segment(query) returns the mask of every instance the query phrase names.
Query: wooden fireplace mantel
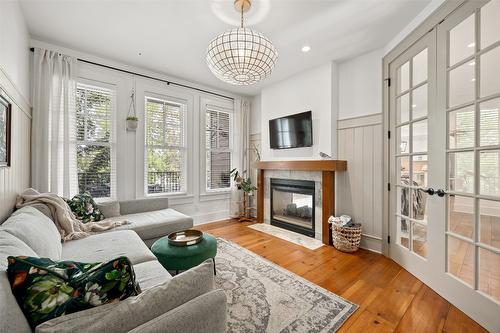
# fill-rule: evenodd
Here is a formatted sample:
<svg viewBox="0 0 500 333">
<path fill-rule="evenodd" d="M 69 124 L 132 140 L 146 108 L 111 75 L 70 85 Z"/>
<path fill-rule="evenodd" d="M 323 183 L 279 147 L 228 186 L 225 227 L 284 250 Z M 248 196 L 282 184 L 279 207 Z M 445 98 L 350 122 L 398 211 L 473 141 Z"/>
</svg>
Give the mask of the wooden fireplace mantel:
<svg viewBox="0 0 500 333">
<path fill-rule="evenodd" d="M 322 240 L 324 244 L 332 244 L 331 234 L 328 222 L 328 218 L 335 213 L 335 172 L 347 170 L 347 161 L 341 160 L 298 160 L 296 161 L 261 161 L 256 164 L 258 171 L 257 188 L 258 186 L 257 197 L 257 221 L 260 223 L 264 222 L 264 174 L 265 170 L 284 170 L 307 171 L 317 171 L 322 172 Z"/>
<path fill-rule="evenodd" d="M 271 170 L 287 170 L 310 171 L 345 171 L 347 167 L 347 161 L 341 160 L 298 160 L 296 161 L 261 161 L 257 163 L 256 168 L 264 170 L 266 169 Z"/>
</svg>

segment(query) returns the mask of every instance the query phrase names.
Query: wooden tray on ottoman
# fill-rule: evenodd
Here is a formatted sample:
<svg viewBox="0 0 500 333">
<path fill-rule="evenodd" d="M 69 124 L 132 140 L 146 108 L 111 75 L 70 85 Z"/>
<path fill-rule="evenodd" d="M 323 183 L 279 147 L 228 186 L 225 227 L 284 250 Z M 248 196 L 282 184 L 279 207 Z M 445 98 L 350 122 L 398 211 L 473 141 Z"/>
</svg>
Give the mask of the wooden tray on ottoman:
<svg viewBox="0 0 500 333">
<path fill-rule="evenodd" d="M 192 245 L 197 244 L 203 240 L 203 235 L 202 231 L 189 229 L 190 230 L 185 230 L 177 232 L 174 232 L 168 235 L 168 242 L 170 245 L 182 247 L 188 246 Z"/>
</svg>

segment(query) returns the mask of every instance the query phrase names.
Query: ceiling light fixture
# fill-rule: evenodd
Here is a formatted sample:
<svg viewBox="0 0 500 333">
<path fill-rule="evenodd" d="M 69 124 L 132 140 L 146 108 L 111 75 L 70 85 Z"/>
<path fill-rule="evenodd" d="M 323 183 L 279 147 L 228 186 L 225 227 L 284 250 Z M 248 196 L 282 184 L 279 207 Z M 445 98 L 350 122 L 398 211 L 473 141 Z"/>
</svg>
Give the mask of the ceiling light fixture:
<svg viewBox="0 0 500 333">
<path fill-rule="evenodd" d="M 235 0 L 234 5 L 236 10 L 241 13 L 241 26 L 225 32 L 213 39 L 210 43 L 207 51 L 206 60 L 208 66 L 214 75 L 221 80 L 228 83 L 236 85 L 249 85 L 257 82 L 263 79 L 269 75 L 275 67 L 278 56 L 277 50 L 268 38 L 253 29 L 244 27 L 244 13 L 250 9 L 251 5 L 251 0 Z"/>
<path fill-rule="evenodd" d="M 311 47 L 307 45 L 306 45 L 302 47 L 301 50 L 301 51 L 305 53 L 310 51 L 311 49 Z"/>
</svg>

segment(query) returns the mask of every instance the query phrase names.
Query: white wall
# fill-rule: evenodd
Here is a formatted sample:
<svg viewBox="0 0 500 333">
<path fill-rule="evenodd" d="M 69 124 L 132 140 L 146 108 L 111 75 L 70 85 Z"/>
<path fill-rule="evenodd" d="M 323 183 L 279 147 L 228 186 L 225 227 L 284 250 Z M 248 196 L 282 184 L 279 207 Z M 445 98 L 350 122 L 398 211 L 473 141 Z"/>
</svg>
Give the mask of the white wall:
<svg viewBox="0 0 500 333">
<path fill-rule="evenodd" d="M 335 156 L 337 148 L 336 143 L 336 128 L 337 114 L 333 110 L 337 108 L 333 105 L 334 87 L 334 77 L 336 70 L 336 65 L 331 62 L 294 76 L 288 79 L 264 88 L 261 93 L 261 116 L 262 160 L 283 160 L 320 159 L 319 152 Z M 313 128 L 313 147 L 278 150 L 271 150 L 269 144 L 269 120 L 275 118 L 312 110 Z"/>
<path fill-rule="evenodd" d="M 382 113 L 382 59 L 384 52 L 383 48 L 364 54 L 352 59 L 343 62 L 338 65 L 339 79 L 339 120 L 379 113 Z"/>
<path fill-rule="evenodd" d="M 384 56 L 388 53 L 394 48 L 402 41 L 414 30 L 422 23 L 436 10 L 447 0 L 432 0 L 412 21 L 391 40 L 384 48 Z"/>
<path fill-rule="evenodd" d="M 29 82 L 29 41 L 30 39 L 26 23 L 19 4 L 17 1 L 0 1 L 0 68 L 22 95 L 25 100 L 28 101 L 30 87 Z"/>
<path fill-rule="evenodd" d="M 29 36 L 26 24 L 17 1 L 0 1 L 0 94 L 12 103 L 11 167 L 0 167 L 0 223 L 13 211 L 17 194 L 21 192 L 30 185 L 30 144 L 31 122 L 31 109 L 28 98 L 29 94 Z"/>
</svg>

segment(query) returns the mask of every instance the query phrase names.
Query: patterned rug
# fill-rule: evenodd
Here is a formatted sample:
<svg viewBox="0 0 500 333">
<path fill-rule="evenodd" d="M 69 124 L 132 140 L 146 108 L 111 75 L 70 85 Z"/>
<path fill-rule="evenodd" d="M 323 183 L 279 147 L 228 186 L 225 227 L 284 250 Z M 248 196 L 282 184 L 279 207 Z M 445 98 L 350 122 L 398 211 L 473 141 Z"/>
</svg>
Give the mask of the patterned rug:
<svg viewBox="0 0 500 333">
<path fill-rule="evenodd" d="M 294 274 L 232 242 L 218 238 L 218 252 L 216 258 L 217 275 L 216 280 L 217 287 L 225 291 L 228 301 L 228 315 L 227 332 L 241 333 L 246 332 L 270 333 L 281 332 L 301 332 L 314 333 L 335 332 L 357 308 L 358 306 Z"/>
</svg>

